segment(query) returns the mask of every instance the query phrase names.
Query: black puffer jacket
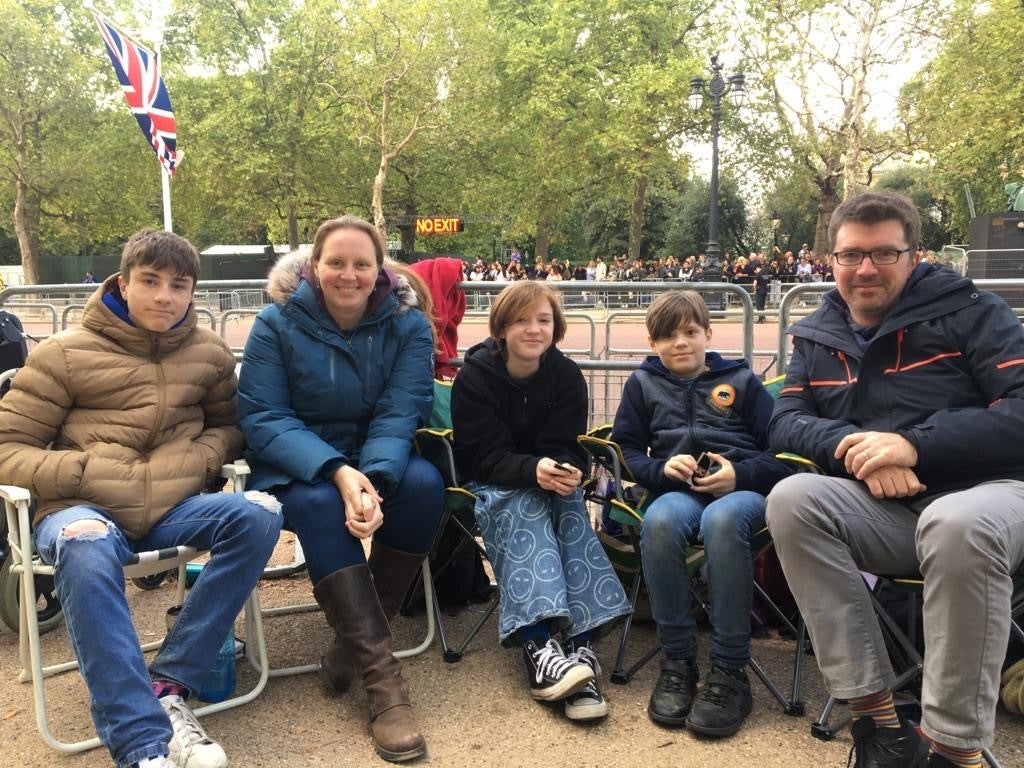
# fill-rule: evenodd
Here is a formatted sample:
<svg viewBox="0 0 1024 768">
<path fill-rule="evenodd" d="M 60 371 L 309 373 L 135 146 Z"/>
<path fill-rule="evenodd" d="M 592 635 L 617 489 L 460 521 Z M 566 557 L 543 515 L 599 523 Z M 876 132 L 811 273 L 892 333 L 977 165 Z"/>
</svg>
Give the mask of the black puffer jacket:
<svg viewBox="0 0 1024 768">
<path fill-rule="evenodd" d="M 509 374 L 493 340 L 489 339 L 467 350 L 465 365 L 454 380 L 451 402 L 455 457 L 460 480 L 512 487 L 537 487 L 536 465 L 543 456 L 570 464 L 585 472 L 587 465 L 586 455 L 576 440 L 587 428 L 588 398 L 585 380 L 576 364 L 553 347 L 545 355 L 537 372 L 527 383 L 517 383 Z"/>
<path fill-rule="evenodd" d="M 985 480 L 1008 478 L 1024 480 L 1024 332 L 1018 319 L 1001 298 L 946 270 L 920 264 L 913 273 L 902 296 L 863 350 L 847 321 L 845 305 L 835 290 L 829 292 L 818 310 L 788 330 L 796 338 L 785 384 L 776 405 L 770 427 L 770 444 L 775 451 L 793 451 L 815 461 L 832 475 L 847 476 L 842 462 L 832 456 L 844 435 L 869 430 L 896 432 L 907 438 L 919 450 L 915 472 L 931 493 L 967 488 Z"/>
</svg>

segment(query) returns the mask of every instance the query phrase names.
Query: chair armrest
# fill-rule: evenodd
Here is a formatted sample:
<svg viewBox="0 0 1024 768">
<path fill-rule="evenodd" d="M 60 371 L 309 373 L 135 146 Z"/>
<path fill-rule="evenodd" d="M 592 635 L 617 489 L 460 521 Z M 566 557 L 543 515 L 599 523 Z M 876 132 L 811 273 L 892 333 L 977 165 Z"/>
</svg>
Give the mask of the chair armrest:
<svg viewBox="0 0 1024 768">
<path fill-rule="evenodd" d="M 796 454 L 785 452 L 775 454 L 775 458 L 795 468 L 796 472 L 805 472 L 822 475 L 828 474 L 818 465 L 812 461 Z"/>
<path fill-rule="evenodd" d="M 241 459 L 229 464 L 222 465 L 220 476 L 231 483 L 235 492 L 241 492 L 245 490 L 245 478 L 250 475 L 251 471 L 249 466 L 246 461 Z"/>
<path fill-rule="evenodd" d="M 16 504 L 18 502 L 29 502 L 31 498 L 30 492 L 26 489 L 18 486 L 0 485 L 0 499 Z"/>
<path fill-rule="evenodd" d="M 459 487 L 453 452 L 453 430 L 449 429 L 440 430 L 428 428 L 422 428 L 415 431 L 413 438 L 414 446 L 418 454 L 432 464 L 441 474 L 446 487 Z"/>
</svg>

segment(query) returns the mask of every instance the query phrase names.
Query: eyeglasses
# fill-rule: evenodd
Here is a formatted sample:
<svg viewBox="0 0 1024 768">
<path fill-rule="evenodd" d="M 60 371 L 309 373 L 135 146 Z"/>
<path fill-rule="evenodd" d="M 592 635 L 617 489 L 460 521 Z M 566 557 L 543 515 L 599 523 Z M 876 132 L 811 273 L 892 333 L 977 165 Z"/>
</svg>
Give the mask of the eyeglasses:
<svg viewBox="0 0 1024 768">
<path fill-rule="evenodd" d="M 871 251 L 849 250 L 835 252 L 831 254 L 838 265 L 845 266 L 859 266 L 865 257 L 870 258 L 874 265 L 882 266 L 895 264 L 903 253 L 909 252 L 911 248 L 897 250 L 893 249 L 888 249 Z"/>
</svg>

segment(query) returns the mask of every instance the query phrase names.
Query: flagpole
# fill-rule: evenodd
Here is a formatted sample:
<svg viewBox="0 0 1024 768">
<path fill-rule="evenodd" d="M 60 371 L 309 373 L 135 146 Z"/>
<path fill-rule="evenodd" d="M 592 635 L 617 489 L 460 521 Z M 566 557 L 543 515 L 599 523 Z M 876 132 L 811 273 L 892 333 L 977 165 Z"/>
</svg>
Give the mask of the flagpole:
<svg viewBox="0 0 1024 768">
<path fill-rule="evenodd" d="M 173 233 L 170 191 L 170 175 L 164 167 L 160 159 L 158 157 L 158 169 L 161 177 L 162 199 L 164 226 L 164 230 Z M 155 48 L 154 53 L 159 63 L 161 54 L 164 18 L 157 0 L 153 0 L 151 7 L 151 22 L 153 26 L 153 36 L 155 40 Z"/>
<path fill-rule="evenodd" d="M 168 232 L 173 232 L 172 223 L 169 174 L 164 169 L 162 163 L 158 162 L 158 168 L 161 176 L 162 184 L 163 215 L 164 221 L 164 230 Z"/>
</svg>

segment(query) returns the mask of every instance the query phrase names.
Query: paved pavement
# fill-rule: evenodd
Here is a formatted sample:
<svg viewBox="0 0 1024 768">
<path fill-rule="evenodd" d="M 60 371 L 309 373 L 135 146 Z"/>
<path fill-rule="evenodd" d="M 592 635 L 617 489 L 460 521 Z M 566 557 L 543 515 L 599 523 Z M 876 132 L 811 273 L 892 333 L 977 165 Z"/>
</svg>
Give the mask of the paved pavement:
<svg viewBox="0 0 1024 768">
<path fill-rule="evenodd" d="M 459 664 L 445 664 L 436 645 L 404 665 L 420 722 L 428 741 L 429 755 L 417 765 L 454 766 L 671 766 L 675 768 L 741 766 L 771 768 L 796 765 L 845 766 L 850 743 L 848 730 L 827 744 L 809 736 L 810 715 L 819 709 L 825 696 L 811 656 L 807 658 L 804 694 L 808 715 L 788 718 L 762 685 L 754 683 L 755 708 L 743 730 L 731 739 L 712 741 L 653 725 L 645 715 L 646 702 L 656 675 L 656 663 L 647 665 L 629 685 L 619 686 L 607 682 L 614 652 L 614 635 L 598 644 L 610 714 L 605 721 L 585 726 L 568 721 L 556 705 L 541 705 L 529 699 L 520 653 L 497 647 L 495 623 L 491 618 Z M 206 718 L 207 730 L 224 745 L 234 768 L 297 768 L 307 766 L 383 766 L 373 751 L 365 723 L 365 696 L 358 690 L 336 699 L 328 696 L 315 675 L 272 679 L 261 697 L 246 706 Z M 88 768 L 112 764 L 104 750 L 65 757 L 46 746 L 35 731 L 30 686 L 17 684 L 17 637 L 0 626 L 0 766 Z M 331 635 L 320 613 L 267 619 L 267 634 L 273 666 L 305 663 L 318 657 Z M 78 739 L 90 736 L 86 692 L 78 676 L 70 673 L 47 682 L 53 719 L 58 732 Z M 144 639 L 155 638 L 163 624 L 163 612 L 173 600 L 173 585 L 167 583 L 152 592 L 126 587 Z M 795 644 L 767 631 L 754 638 L 754 653 L 777 682 L 788 685 Z M 1006 768 L 1024 767 L 1024 721 L 1001 712 L 996 752 Z M 301 575 L 260 585 L 264 607 L 306 602 L 311 598 L 308 580 Z M 395 630 L 400 645 L 414 646 L 424 626 L 422 615 L 398 618 Z M 52 660 L 69 654 L 66 633 L 60 628 L 43 637 L 44 653 Z M 471 606 L 445 621 L 452 634 L 460 637 L 479 615 L 480 607 Z M 639 625 L 635 648 L 646 647 L 654 638 L 650 625 Z M 240 684 L 252 681 L 252 672 L 240 664 Z"/>
</svg>

